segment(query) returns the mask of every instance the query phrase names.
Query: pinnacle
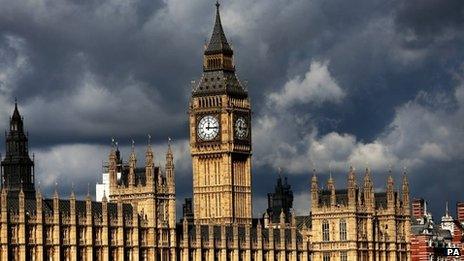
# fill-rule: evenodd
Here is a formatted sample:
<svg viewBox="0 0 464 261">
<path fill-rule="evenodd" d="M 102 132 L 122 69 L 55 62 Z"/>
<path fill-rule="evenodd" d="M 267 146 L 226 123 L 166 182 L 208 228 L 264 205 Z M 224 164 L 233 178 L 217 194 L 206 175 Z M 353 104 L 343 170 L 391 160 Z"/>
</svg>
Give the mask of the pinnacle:
<svg viewBox="0 0 464 261">
<path fill-rule="evenodd" d="M 220 12 L 219 8 L 220 6 L 219 2 L 216 2 L 216 19 L 212 35 L 210 39 L 210 41 L 205 51 L 205 55 L 206 54 L 225 53 L 232 54 L 232 50 L 227 40 L 224 32 L 223 29 L 220 16 Z"/>
</svg>

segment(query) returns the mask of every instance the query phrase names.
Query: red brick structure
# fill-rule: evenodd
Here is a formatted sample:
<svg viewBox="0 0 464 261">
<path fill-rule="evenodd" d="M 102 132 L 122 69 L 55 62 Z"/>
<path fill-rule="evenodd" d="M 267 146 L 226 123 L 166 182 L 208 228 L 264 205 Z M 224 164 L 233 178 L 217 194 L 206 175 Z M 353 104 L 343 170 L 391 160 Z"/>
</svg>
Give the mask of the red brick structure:
<svg viewBox="0 0 464 261">
<path fill-rule="evenodd" d="M 432 256 L 434 252 L 434 249 L 429 243 L 433 236 L 432 235 L 424 234 L 421 234 L 417 235 L 412 235 L 411 238 L 411 261 L 426 261 L 430 260 L 430 256 Z"/>
<path fill-rule="evenodd" d="M 424 199 L 422 198 L 414 198 L 412 202 L 412 218 L 418 219 L 424 217 L 426 213 L 425 214 L 426 208 L 426 203 Z"/>
<path fill-rule="evenodd" d="M 457 220 L 462 223 L 464 223 L 464 202 L 459 202 L 456 204 L 457 216 Z"/>
<path fill-rule="evenodd" d="M 420 218 L 414 219 L 411 228 L 411 261 L 449 260 L 452 261 L 464 261 L 464 226 L 462 223 L 450 216 L 447 208 L 444 216 L 442 217 L 441 224 L 435 224 L 430 214 L 426 214 Z M 444 248 L 459 248 L 461 252 L 462 257 L 446 257 L 442 254 Z"/>
<path fill-rule="evenodd" d="M 453 237 L 452 243 L 454 248 L 455 247 L 460 248 L 461 254 L 461 259 L 459 260 L 464 260 L 464 226 L 460 221 L 456 220 L 455 219 L 455 223 Z"/>
</svg>

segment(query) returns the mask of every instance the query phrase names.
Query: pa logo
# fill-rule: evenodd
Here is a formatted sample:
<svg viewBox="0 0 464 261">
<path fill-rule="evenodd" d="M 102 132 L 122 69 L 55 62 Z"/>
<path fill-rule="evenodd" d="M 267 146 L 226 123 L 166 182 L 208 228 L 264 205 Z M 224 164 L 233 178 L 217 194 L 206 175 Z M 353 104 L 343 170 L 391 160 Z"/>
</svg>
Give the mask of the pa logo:
<svg viewBox="0 0 464 261">
<path fill-rule="evenodd" d="M 445 256 L 461 256 L 460 251 L 460 249 L 458 248 L 446 248 L 444 249 L 445 251 Z"/>
</svg>

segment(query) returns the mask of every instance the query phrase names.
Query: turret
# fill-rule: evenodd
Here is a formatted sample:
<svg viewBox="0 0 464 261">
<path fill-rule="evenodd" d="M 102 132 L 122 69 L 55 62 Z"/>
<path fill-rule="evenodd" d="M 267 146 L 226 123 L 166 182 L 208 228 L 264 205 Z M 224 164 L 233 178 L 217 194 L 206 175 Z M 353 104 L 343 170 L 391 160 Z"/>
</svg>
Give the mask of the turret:
<svg viewBox="0 0 464 261">
<path fill-rule="evenodd" d="M 317 171 L 313 170 L 313 176 L 311 182 L 311 205 L 313 209 L 318 207 L 319 197 L 318 181 L 317 180 L 316 172 Z"/>
<path fill-rule="evenodd" d="M 43 199 L 40 189 L 40 185 L 36 193 L 36 206 L 37 216 L 40 217 L 42 213 L 43 203 Z"/>
<path fill-rule="evenodd" d="M 154 155 L 151 144 L 151 137 L 152 136 L 148 135 L 148 143 L 145 158 L 145 168 L 147 184 L 148 186 L 152 186 L 154 183 Z"/>
<path fill-rule="evenodd" d="M 75 224 L 76 210 L 76 198 L 74 190 L 74 184 L 72 184 L 72 186 L 70 198 L 69 202 L 70 204 L 70 219 L 72 224 Z"/>
<path fill-rule="evenodd" d="M 53 196 L 53 211 L 54 215 L 58 215 L 59 213 L 60 208 L 59 207 L 59 199 L 58 188 L 58 184 L 59 183 L 55 182 L 55 188 Z"/>
<path fill-rule="evenodd" d="M 336 206 L 336 194 L 334 181 L 332 177 L 332 175 L 330 175 L 327 185 L 327 188 L 330 192 L 330 203 L 332 207 Z"/>
<path fill-rule="evenodd" d="M 10 128 L 5 140 L 6 150 L 5 156 L 1 162 L 2 183 L 2 187 L 8 189 L 8 193 L 17 197 L 22 188 L 25 198 L 34 198 L 35 196 L 34 163 L 29 156 L 28 143 L 28 137 L 24 131 L 23 120 L 19 112 L 17 103 L 15 102 L 14 111 L 10 119 Z"/>
<path fill-rule="evenodd" d="M 405 171 L 403 176 L 402 191 L 403 211 L 405 215 L 410 215 L 410 202 L 409 197 L 410 199 L 409 192 L 409 183 L 406 173 Z"/>
<path fill-rule="evenodd" d="M 19 210 L 20 218 L 24 218 L 23 217 L 25 210 L 25 195 L 23 190 L 21 186 L 21 188 L 19 194 L 18 200 L 19 204 Z"/>
<path fill-rule="evenodd" d="M 118 167 L 117 144 L 112 138 L 112 145 L 109 156 L 108 167 L 110 183 L 110 196 L 114 194 L 118 184 L 117 177 Z"/>
<path fill-rule="evenodd" d="M 168 188 L 168 192 L 171 193 L 175 193 L 175 184 L 174 165 L 174 161 L 173 154 L 171 146 L 171 140 L 169 137 L 168 146 L 168 147 L 166 155 L 166 163 L 165 167 L 166 173 L 166 177 Z"/>
<path fill-rule="evenodd" d="M 367 208 L 368 211 L 372 211 L 374 208 L 374 195 L 373 184 L 370 171 L 369 168 L 366 168 L 366 170 L 364 180 L 364 196 L 365 204 Z"/>
<path fill-rule="evenodd" d="M 356 188 L 357 188 L 355 172 L 354 168 L 351 165 L 350 168 L 348 175 L 348 205 L 352 207 L 355 207 L 356 205 Z"/>
<path fill-rule="evenodd" d="M 88 189 L 87 194 L 85 198 L 86 206 L 86 210 L 87 214 L 91 216 L 90 213 L 91 215 L 91 207 L 92 199 L 90 195 L 90 183 L 88 183 Z"/>
<path fill-rule="evenodd" d="M 58 185 L 56 181 L 55 183 L 55 191 L 53 197 L 53 224 L 54 222 L 52 233 L 52 238 L 53 236 L 52 242 L 55 244 L 59 244 L 60 240 L 60 201 L 58 193 Z M 58 256 L 59 258 L 59 253 L 55 253 L 57 258 Z"/>
<path fill-rule="evenodd" d="M 392 176 L 390 174 L 387 181 L 387 207 L 389 210 L 393 210 L 395 208 L 395 204 L 394 187 L 394 181 Z"/>
<path fill-rule="evenodd" d="M 132 139 L 131 153 L 129 157 L 129 178 L 128 176 L 129 187 L 135 186 L 136 184 L 136 175 L 135 173 L 137 161 L 136 158 L 135 147 L 135 143 Z"/>
</svg>

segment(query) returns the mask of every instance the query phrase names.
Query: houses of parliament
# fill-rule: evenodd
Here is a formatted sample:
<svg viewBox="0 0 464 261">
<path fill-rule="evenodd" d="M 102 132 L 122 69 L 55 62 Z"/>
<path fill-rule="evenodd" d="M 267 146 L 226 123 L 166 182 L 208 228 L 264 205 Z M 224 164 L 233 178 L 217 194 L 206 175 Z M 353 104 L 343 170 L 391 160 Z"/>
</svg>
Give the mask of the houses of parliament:
<svg viewBox="0 0 464 261">
<path fill-rule="evenodd" d="M 216 4 L 216 18 L 211 38 L 204 51 L 203 73 L 193 86 L 189 107 L 190 150 L 192 158 L 193 218 L 181 217 L 176 213 L 176 190 L 174 156 L 169 144 L 166 150 L 164 167 L 154 166 L 155 155 L 150 145 L 146 147 L 144 163 L 138 164 L 134 146 L 126 162 L 115 144 L 110 147 L 108 157 L 109 191 L 100 202 L 93 201 L 90 195 L 79 201 L 71 190 L 68 195 L 59 195 L 56 189 L 52 198 L 44 198 L 35 183 L 34 160 L 29 155 L 28 140 L 17 103 L 10 119 L 9 131 L 6 136 L 6 152 L 1 159 L 0 236 L 0 260 L 185 260 L 236 261 L 240 260 L 273 261 L 410 261 L 410 208 L 408 179 L 404 176 L 400 190 L 396 190 L 391 176 L 387 179 L 385 192 L 375 192 L 370 170 L 366 168 L 362 184 L 358 184 L 354 168 L 347 171 L 345 189 L 337 189 L 332 177 L 323 185 L 319 184 L 315 173 L 308 185 L 311 197 L 311 211 L 309 216 L 296 216 L 292 211 L 277 213 L 278 217 L 270 218 L 268 213 L 258 218 L 252 217 L 252 154 L 251 105 L 247 90 L 236 76 L 233 50 L 227 41 L 221 22 L 219 4 Z"/>
</svg>

